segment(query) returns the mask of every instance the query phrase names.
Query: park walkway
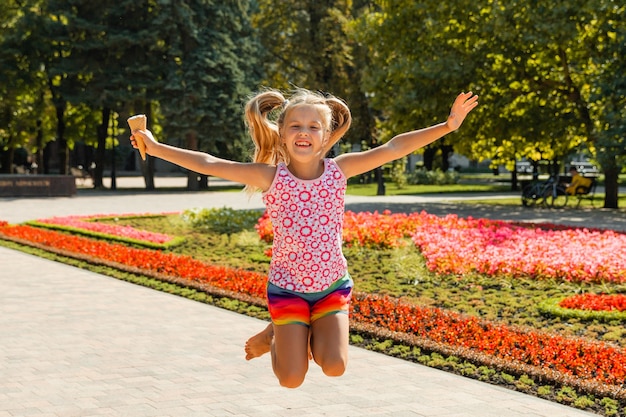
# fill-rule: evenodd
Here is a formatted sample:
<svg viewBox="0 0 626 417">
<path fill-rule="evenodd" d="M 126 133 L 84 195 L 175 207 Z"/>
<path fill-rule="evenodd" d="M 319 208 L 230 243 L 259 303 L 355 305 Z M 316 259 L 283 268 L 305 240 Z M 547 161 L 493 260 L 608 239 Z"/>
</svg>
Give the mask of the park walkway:
<svg viewBox="0 0 626 417">
<path fill-rule="evenodd" d="M 65 265 L 0 247 L 0 417 L 17 416 L 58 417 L 85 416 L 173 417 L 212 416 L 361 416 L 570 417 L 594 415 L 534 397 L 354 347 L 350 348 L 350 364 L 346 374 L 339 378 L 325 378 L 314 364 L 303 386 L 295 390 L 282 389 L 276 382 L 267 356 L 248 362 L 244 360 L 243 345 L 247 337 L 263 328 L 265 322 Z M 250 199 L 240 193 L 174 193 L 130 194 L 92 193 L 70 198 L 29 199 L 0 199 L 0 219 L 14 223 L 53 215 L 164 212 L 196 207 L 256 208 L 261 206 L 257 196 Z M 453 209 L 455 204 L 428 202 L 415 199 L 352 199 L 349 210 L 418 207 L 427 211 Z"/>
</svg>

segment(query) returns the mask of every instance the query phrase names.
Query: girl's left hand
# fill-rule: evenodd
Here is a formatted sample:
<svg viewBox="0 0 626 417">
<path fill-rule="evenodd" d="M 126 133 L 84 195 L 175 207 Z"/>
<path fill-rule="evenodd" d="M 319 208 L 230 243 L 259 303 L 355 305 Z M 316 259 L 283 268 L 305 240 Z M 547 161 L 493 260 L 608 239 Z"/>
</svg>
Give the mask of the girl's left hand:
<svg viewBox="0 0 626 417">
<path fill-rule="evenodd" d="M 468 113 L 478 105 L 478 96 L 473 94 L 471 91 L 466 93 L 460 93 L 455 100 L 452 106 L 451 111 L 446 123 L 449 128 L 453 131 L 457 130 L 460 127 Z"/>
</svg>

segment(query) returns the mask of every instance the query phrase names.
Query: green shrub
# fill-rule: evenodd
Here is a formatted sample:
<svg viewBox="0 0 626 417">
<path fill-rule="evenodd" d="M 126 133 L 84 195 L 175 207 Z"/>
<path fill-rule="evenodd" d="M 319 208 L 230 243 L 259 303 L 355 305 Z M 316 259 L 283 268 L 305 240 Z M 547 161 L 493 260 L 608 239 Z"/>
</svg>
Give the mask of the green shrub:
<svg viewBox="0 0 626 417">
<path fill-rule="evenodd" d="M 394 341 L 391 339 L 385 339 L 387 340 L 373 342 L 369 347 L 371 350 L 379 352 L 385 352 L 389 349 L 394 345 Z"/>
<path fill-rule="evenodd" d="M 573 403 L 574 407 L 581 409 L 586 409 L 594 405 L 595 405 L 595 401 L 591 398 L 587 396 L 580 396 Z"/>
<path fill-rule="evenodd" d="M 425 363 L 426 365 L 434 368 L 443 369 L 456 369 L 454 362 L 448 361 L 440 354 L 434 352 L 429 355 L 427 360 Z"/>
<path fill-rule="evenodd" d="M 611 398 L 605 397 L 600 402 L 600 403 L 604 408 L 604 412 L 606 416 L 613 416 L 617 415 L 619 411 L 618 408 L 618 402 L 615 400 Z"/>
<path fill-rule="evenodd" d="M 406 157 L 401 159 L 393 162 L 392 168 L 390 174 L 392 183 L 395 183 L 398 189 L 405 189 L 408 182 L 406 171 Z"/>
<path fill-rule="evenodd" d="M 558 402 L 565 404 L 571 404 L 575 402 L 578 398 L 578 396 L 576 392 L 573 388 L 569 387 L 564 387 L 556 393 L 556 398 Z"/>
<path fill-rule="evenodd" d="M 616 311 L 603 311 L 587 310 L 569 309 L 560 307 L 559 304 L 563 298 L 551 298 L 542 302 L 538 305 L 538 309 L 541 314 L 548 316 L 558 317 L 564 320 L 575 319 L 585 321 L 594 321 L 603 322 L 618 326 L 623 322 L 626 321 L 626 312 Z M 620 340 L 621 336 L 617 333 L 613 339 L 610 334 L 606 340 L 613 341 Z"/>
<path fill-rule="evenodd" d="M 186 210 L 183 214 L 183 219 L 191 225 L 195 229 L 214 232 L 229 235 L 243 231 L 253 229 L 262 213 L 260 210 L 237 210 L 226 207 L 221 208 L 201 209 L 194 209 Z"/>
<path fill-rule="evenodd" d="M 429 171 L 422 169 L 418 169 L 409 175 L 408 182 L 411 184 L 443 185 L 455 184 L 458 183 L 460 177 L 457 171 L 447 171 L 445 172 L 440 169 Z"/>
<path fill-rule="evenodd" d="M 504 382 L 508 383 L 509 384 L 514 384 L 515 380 L 515 377 L 511 375 L 504 372 L 501 372 L 500 376 Z"/>
<path fill-rule="evenodd" d="M 464 362 L 460 367 L 459 372 L 464 376 L 470 376 L 475 374 L 477 369 L 477 367 L 473 364 L 468 362 Z"/>
<path fill-rule="evenodd" d="M 479 375 L 478 379 L 481 381 L 486 382 L 491 381 L 493 376 L 497 373 L 496 372 L 495 370 L 486 366 L 480 366 L 478 369 Z"/>
<path fill-rule="evenodd" d="M 535 385 L 535 383 L 531 378 L 526 375 L 525 375 L 520 376 L 520 377 L 516 383 L 516 387 L 519 389 L 524 391 L 527 390 Z"/>
</svg>

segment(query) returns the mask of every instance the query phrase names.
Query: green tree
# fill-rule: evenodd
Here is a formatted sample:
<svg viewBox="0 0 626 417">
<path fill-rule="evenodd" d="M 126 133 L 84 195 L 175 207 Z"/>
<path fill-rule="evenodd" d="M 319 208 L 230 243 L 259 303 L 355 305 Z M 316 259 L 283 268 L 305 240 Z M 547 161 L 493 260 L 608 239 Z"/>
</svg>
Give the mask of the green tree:
<svg viewBox="0 0 626 417">
<path fill-rule="evenodd" d="M 560 162 L 567 154 L 584 143 L 582 125 L 576 114 L 578 104 L 572 101 L 569 94 L 564 93 L 572 84 L 565 71 L 569 66 L 568 57 L 563 48 L 569 49 L 566 45 L 576 41 L 575 21 L 566 17 L 570 13 L 561 6 L 555 7 L 544 5 L 532 6 L 528 4 L 519 7 L 496 2 L 486 5 L 486 17 L 480 26 L 484 37 L 491 42 L 482 44 L 478 54 L 475 58 L 486 64 L 477 74 L 477 81 L 486 87 L 481 100 L 490 105 L 482 111 L 483 120 L 487 120 L 478 131 L 474 143 L 464 143 L 470 146 L 471 155 L 490 158 L 493 164 L 505 164 L 512 170 L 516 160 L 525 157 L 535 161 L 548 160 L 553 161 L 553 172 L 558 174 Z"/>
<path fill-rule="evenodd" d="M 250 22 L 250 2 L 238 1 L 221 2 L 209 0 L 180 0 L 172 2 L 164 9 L 159 32 L 166 46 L 163 79 L 163 85 L 158 97 L 163 118 L 162 123 L 167 137 L 178 140 L 186 148 L 202 150 L 221 156 L 231 158 L 240 157 L 246 136 L 242 115 L 242 104 L 258 80 L 256 73 L 258 46 L 255 42 Z M 197 173 L 189 172 L 188 189 L 197 189 L 206 185 L 206 177 L 201 177 L 199 182 Z"/>
<path fill-rule="evenodd" d="M 330 93 L 347 101 L 353 114 L 353 125 L 346 138 L 351 143 L 371 142 L 374 131 L 374 121 L 370 109 L 368 99 L 361 87 L 362 72 L 366 66 L 367 53 L 365 48 L 356 41 L 352 23 L 355 18 L 368 10 L 370 1 L 357 2 L 328 0 L 321 1 L 311 0 L 289 0 L 278 2 L 267 0 L 259 0 L 259 11 L 253 16 L 253 24 L 257 28 L 265 53 L 263 60 L 265 77 L 263 81 L 266 86 L 283 90 L 295 87 L 301 87 Z"/>
<path fill-rule="evenodd" d="M 68 150 L 76 141 L 66 135 L 72 127 L 83 127 L 81 134 L 85 142 L 96 146 L 94 185 L 101 188 L 105 159 L 105 150 L 116 144 L 112 132 L 126 127 L 124 122 L 118 126 L 118 119 L 124 120 L 131 113 L 146 112 L 155 124 L 151 126 L 159 132 L 159 122 L 171 132 L 201 132 L 199 146 L 214 153 L 231 157 L 240 151 L 244 129 L 241 117 L 241 101 L 250 91 L 249 85 L 255 81 L 255 50 L 248 15 L 249 2 L 231 1 L 224 4 L 206 0 L 166 2 L 141 1 L 33 0 L 21 4 L 13 3 L 0 9 L 13 30 L 2 33 L 3 54 L 13 59 L 3 61 L 0 71 L 8 80 L 16 74 L 22 74 L 21 83 L 8 84 L 2 96 L 11 96 L 12 102 L 33 114 L 43 114 L 40 108 L 47 108 L 56 119 L 54 143 L 59 150 L 60 172 L 65 173 L 68 167 Z M 3 114 L 13 117 L 0 136 L 11 138 L 11 149 L 24 141 L 15 136 L 32 130 L 15 125 L 19 121 L 41 126 L 40 119 L 19 116 L 8 100 L 3 102 Z M 145 171 L 147 188 L 152 188 L 153 159 L 149 159 Z"/>
<path fill-rule="evenodd" d="M 11 172 L 15 149 L 23 148 L 29 153 L 35 153 L 38 168 L 43 169 L 42 152 L 45 142 L 51 135 L 53 113 L 47 103 L 47 79 L 40 63 L 38 43 L 42 41 L 44 35 L 39 24 L 42 1 L 37 0 L 20 3 L 12 1 L 3 2 L 0 8 L 0 18 L 4 24 L 0 27 L 0 148 L 2 171 L 7 173 Z"/>
<path fill-rule="evenodd" d="M 624 152 L 624 83 L 614 77 L 624 69 L 624 6 L 612 0 L 579 0 L 549 4 L 526 0 L 510 3 L 495 1 L 455 2 L 453 6 L 432 1 L 414 2 L 399 0 L 378 2 L 380 9 L 364 16 L 361 33 L 370 48 L 373 64 L 366 80 L 375 107 L 383 112 L 381 127 L 387 139 L 396 132 L 441 120 L 452 96 L 456 91 L 471 89 L 480 95 L 482 104 L 465 124 L 461 133 L 437 142 L 434 146 L 453 144 L 458 152 L 477 159 L 491 159 L 494 164 L 505 163 L 512 169 L 516 160 L 523 157 L 552 160 L 554 174 L 566 156 L 576 150 L 585 149 L 594 154 L 603 167 L 607 189 L 606 207 L 617 207 L 617 176 Z M 458 9 L 464 11 L 461 19 Z"/>
<path fill-rule="evenodd" d="M 584 38 L 590 52 L 588 65 L 591 69 L 592 80 L 588 95 L 589 111 L 592 122 L 590 137 L 593 138 L 596 158 L 604 170 L 606 194 L 604 208 L 618 208 L 618 174 L 622 171 L 626 161 L 626 80 L 623 76 L 626 72 L 626 4 L 605 0 L 600 4 L 594 3 L 594 7 L 597 11 L 596 18 L 587 27 Z"/>
<path fill-rule="evenodd" d="M 529 0 L 513 4 L 494 2 L 488 8 L 488 19 L 480 26 L 484 32 L 482 36 L 491 42 L 484 44 L 479 56 L 486 65 L 476 74 L 487 89 L 482 99 L 491 105 L 480 113 L 491 121 L 481 126 L 477 136 L 483 144 L 483 151 L 495 161 L 509 159 L 509 164 L 523 156 L 554 161 L 554 173 L 558 172 L 559 163 L 572 151 L 584 149 L 592 153 L 601 164 L 606 178 L 605 208 L 617 208 L 617 195 L 618 155 L 624 153 L 623 141 L 624 129 L 619 127 L 619 117 L 609 122 L 605 117 L 605 109 L 623 109 L 625 104 L 624 89 L 615 83 L 613 73 L 608 76 L 607 69 L 620 71 L 624 66 L 624 29 L 620 17 L 624 15 L 624 7 L 611 0 L 592 1 L 588 0 L 565 1 L 549 5 Z"/>
<path fill-rule="evenodd" d="M 107 145 L 112 148 L 115 142 L 110 133 L 110 126 L 116 127 L 117 120 L 113 116 L 128 105 L 140 92 L 145 97 L 144 91 L 154 80 L 152 68 L 158 68 L 140 59 L 149 55 L 150 49 L 159 46 L 154 29 L 150 27 L 156 10 L 149 1 L 95 2 L 87 0 L 74 0 L 70 3 L 58 0 L 49 0 L 50 28 L 51 37 L 63 53 L 62 59 L 53 61 L 50 71 L 58 81 L 58 93 L 52 96 L 61 112 L 66 101 L 75 105 L 85 104 L 91 109 L 100 113 L 99 120 L 85 130 L 96 139 L 94 186 L 98 188 L 102 187 Z"/>
<path fill-rule="evenodd" d="M 470 58 L 477 47 L 477 37 L 467 37 L 474 30 L 475 18 L 479 13 L 476 3 L 468 1 L 451 4 L 430 0 L 419 2 L 398 0 L 394 1 L 376 1 L 377 7 L 362 15 L 358 25 L 359 40 L 368 47 L 370 61 L 364 79 L 364 87 L 370 97 L 373 106 L 380 113 L 379 122 L 381 140 L 386 141 L 399 132 L 411 130 L 445 120 L 451 104 L 457 94 L 474 87 L 473 76 L 479 64 Z M 425 163 L 430 164 L 428 156 L 436 153 L 447 154 L 458 135 L 451 138 L 445 138 L 425 149 Z M 463 18 L 458 17 L 458 10 L 463 10 Z M 467 135 L 468 130 L 464 127 L 462 134 Z"/>
</svg>

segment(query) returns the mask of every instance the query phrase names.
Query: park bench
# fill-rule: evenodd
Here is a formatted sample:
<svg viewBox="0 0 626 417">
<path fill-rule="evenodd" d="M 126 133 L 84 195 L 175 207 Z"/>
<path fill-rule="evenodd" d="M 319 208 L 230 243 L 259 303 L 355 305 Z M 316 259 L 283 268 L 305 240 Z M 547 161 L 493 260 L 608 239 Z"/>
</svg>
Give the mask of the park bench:
<svg viewBox="0 0 626 417">
<path fill-rule="evenodd" d="M 593 207 L 594 201 L 595 193 L 597 182 L 597 178 L 593 177 L 589 177 L 592 181 L 589 186 L 578 186 L 575 191 L 574 195 L 577 199 L 577 203 L 576 207 L 579 207 L 583 199 L 588 199 Z"/>
</svg>

